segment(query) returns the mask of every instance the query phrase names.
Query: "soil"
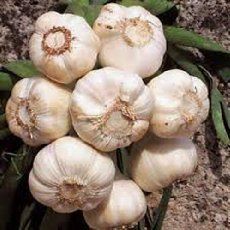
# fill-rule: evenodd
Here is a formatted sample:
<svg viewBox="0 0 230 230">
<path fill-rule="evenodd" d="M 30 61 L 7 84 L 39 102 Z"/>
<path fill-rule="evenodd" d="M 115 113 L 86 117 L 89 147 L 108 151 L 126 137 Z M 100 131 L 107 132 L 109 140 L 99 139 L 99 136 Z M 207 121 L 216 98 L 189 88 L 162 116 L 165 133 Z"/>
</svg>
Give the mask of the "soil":
<svg viewBox="0 0 230 230">
<path fill-rule="evenodd" d="M 193 176 L 186 181 L 179 182 L 175 184 L 163 228 L 165 230 L 188 230 L 192 229 L 207 230 L 211 229 L 222 230 L 230 228 L 230 199 L 230 192 L 229 188 L 230 180 L 230 166 L 229 147 L 223 147 L 217 140 L 214 127 L 210 118 L 202 126 L 194 136 L 194 141 L 197 147 L 199 155 L 199 164 L 197 169 Z M 37 17 L 44 12 L 54 9 L 61 8 L 58 4 L 58 0 L 2 0 L 0 8 L 0 63 L 18 59 L 28 59 L 28 40 L 34 29 L 33 24 Z M 229 0 L 176 0 L 180 11 L 177 21 L 180 26 L 190 29 L 209 37 L 221 43 L 226 49 L 230 49 L 229 31 L 230 25 L 229 13 L 230 11 L 230 4 Z M 215 78 L 221 92 L 225 95 L 225 99 L 229 102 L 230 98 L 230 84 L 221 82 Z M 159 199 L 159 194 L 152 194 L 149 200 L 149 206 L 155 206 Z"/>
</svg>

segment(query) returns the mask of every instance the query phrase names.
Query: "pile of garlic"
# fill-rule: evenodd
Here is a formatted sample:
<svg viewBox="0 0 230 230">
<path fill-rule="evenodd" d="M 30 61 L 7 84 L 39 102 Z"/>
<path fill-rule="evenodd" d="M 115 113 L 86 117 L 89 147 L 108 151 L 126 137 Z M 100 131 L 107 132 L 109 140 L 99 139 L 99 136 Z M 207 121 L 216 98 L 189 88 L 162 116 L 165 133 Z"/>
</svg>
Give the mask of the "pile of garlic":
<svg viewBox="0 0 230 230">
<path fill-rule="evenodd" d="M 29 178 L 29 185 L 31 192 L 36 200 L 58 212 L 67 213 L 83 209 L 85 220 L 92 229 L 125 229 L 136 225 L 145 215 L 147 205 L 143 191 L 152 192 L 162 189 L 177 180 L 192 175 L 198 162 L 196 149 L 190 138 L 208 115 L 209 109 L 208 91 L 204 83 L 200 80 L 179 69 L 169 70 L 154 78 L 146 86 L 142 79 L 153 75 L 160 68 L 166 49 L 166 42 L 160 20 L 140 6 L 127 7 L 112 3 L 104 6 L 92 29 L 82 17 L 70 14 L 61 14 L 54 12 L 48 12 L 39 17 L 35 25 L 35 31 L 30 40 L 29 48 L 32 61 L 41 73 L 41 75 L 19 81 L 14 87 L 6 108 L 6 115 L 10 130 L 27 144 L 33 146 L 49 144 L 40 150 L 35 159 Z M 127 178 L 119 172 L 112 157 L 113 151 L 130 146 L 133 142 L 128 164 L 130 178 Z M 72 126 L 76 132 L 76 137 L 67 136 Z M 97 56 L 102 69 L 92 70 L 97 61 Z M 75 84 L 75 90 L 71 90 Z"/>
</svg>

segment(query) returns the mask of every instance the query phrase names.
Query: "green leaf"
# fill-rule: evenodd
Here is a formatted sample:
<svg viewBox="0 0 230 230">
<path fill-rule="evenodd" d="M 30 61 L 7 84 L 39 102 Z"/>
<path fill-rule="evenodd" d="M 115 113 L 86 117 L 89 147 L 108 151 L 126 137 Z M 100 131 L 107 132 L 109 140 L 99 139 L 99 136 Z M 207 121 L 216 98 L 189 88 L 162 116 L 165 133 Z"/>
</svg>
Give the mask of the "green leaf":
<svg viewBox="0 0 230 230">
<path fill-rule="evenodd" d="M 165 12 L 171 9 L 175 4 L 172 2 L 165 0 L 146 0 L 145 2 L 147 7 L 150 8 L 152 13 L 157 15 Z"/>
<path fill-rule="evenodd" d="M 171 186 L 164 188 L 162 198 L 160 202 L 158 209 L 157 207 L 157 212 L 152 225 L 151 228 L 151 230 L 161 230 L 164 218 L 166 214 L 168 206 L 168 203 L 170 199 L 172 192 L 173 187 L 171 184 Z"/>
<path fill-rule="evenodd" d="M 222 97 L 222 99 L 221 103 L 223 110 L 224 118 L 225 118 L 229 131 L 230 129 L 230 111 L 228 107 L 224 101 Z"/>
<path fill-rule="evenodd" d="M 5 113 L 3 114 L 1 114 L 0 117 L 0 128 L 5 127 L 7 123 L 6 122 L 6 117 Z"/>
<path fill-rule="evenodd" d="M 31 61 L 25 60 L 18 60 L 20 61 L 15 61 L 7 63 L 8 64 L 3 65 L 4 68 L 18 76 L 22 78 L 32 77 L 38 75 L 39 75 L 39 73 L 35 67 L 32 63 Z"/>
<path fill-rule="evenodd" d="M 206 38 L 194 32 L 190 31 L 188 31 L 185 29 L 172 26 L 165 26 L 164 29 L 164 31 L 167 41 L 174 44 L 186 46 L 191 47 L 195 47 L 201 49 L 212 51 L 228 53 L 230 53 L 224 49 L 221 45 L 215 42 L 208 38 Z"/>
<path fill-rule="evenodd" d="M 175 4 L 172 2 L 165 0 L 147 0 L 143 1 L 137 0 L 122 0 L 121 3 L 122 5 L 127 6 L 136 6 L 136 5 L 144 7 L 152 12 L 153 14 L 158 15 L 167 11 L 171 9 Z"/>
<path fill-rule="evenodd" d="M 5 129 L 1 129 L 0 132 L 0 140 L 3 140 L 7 137 L 11 135 L 11 133 L 9 129 L 7 128 L 3 128 Z"/>
<path fill-rule="evenodd" d="M 218 73 L 225 82 L 226 82 L 230 81 L 230 67 L 226 66 L 227 67 L 223 67 L 218 70 Z"/>
<path fill-rule="evenodd" d="M 211 103 L 212 119 L 216 130 L 217 136 L 221 141 L 223 144 L 228 145 L 230 142 L 230 140 L 224 124 L 223 117 L 224 116 L 223 111 L 221 105 L 221 103 L 223 99 L 221 94 L 219 90 L 215 87 L 211 90 Z"/>
<path fill-rule="evenodd" d="M 206 82 L 203 74 L 199 69 L 193 62 L 193 60 L 192 58 L 186 50 L 181 49 L 177 47 L 170 45 L 169 45 L 167 50 L 168 54 L 174 61 L 176 63 L 183 69 L 193 76 L 195 76 L 199 78 L 204 82 Z"/>
<path fill-rule="evenodd" d="M 102 5 L 107 3 L 109 1 L 107 0 L 92 0 L 92 3 L 96 5 Z"/>
<path fill-rule="evenodd" d="M 85 10 L 85 14 L 84 16 L 86 20 L 91 26 L 93 25 L 101 10 L 102 6 L 100 5 L 92 5 L 88 6 Z"/>
<path fill-rule="evenodd" d="M 0 90 L 7 91 L 12 89 L 13 85 L 10 75 L 6 73 L 2 72 L 0 72 Z"/>
</svg>

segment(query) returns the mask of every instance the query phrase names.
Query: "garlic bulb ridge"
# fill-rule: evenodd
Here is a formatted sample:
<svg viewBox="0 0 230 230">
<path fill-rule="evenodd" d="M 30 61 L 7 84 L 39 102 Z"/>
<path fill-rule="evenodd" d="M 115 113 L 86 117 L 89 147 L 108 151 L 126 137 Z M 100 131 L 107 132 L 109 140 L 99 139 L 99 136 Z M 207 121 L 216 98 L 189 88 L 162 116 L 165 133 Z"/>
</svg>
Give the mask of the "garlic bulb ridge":
<svg viewBox="0 0 230 230">
<path fill-rule="evenodd" d="M 94 208 L 108 196 L 112 188 L 112 184 L 115 173 L 115 168 L 112 160 L 108 155 L 104 155 L 100 152 L 94 149 L 79 139 L 66 136 L 55 141 L 41 150 L 36 157 L 34 163 L 33 168 L 30 173 L 29 180 L 30 191 L 36 200 L 58 212 L 68 213 L 79 209 L 84 210 L 89 210 Z"/>
<path fill-rule="evenodd" d="M 130 158 L 130 166 L 129 170 L 132 178 L 144 191 L 149 192 L 153 192 L 168 186 L 175 181 L 179 179 L 183 179 L 192 174 L 196 168 L 198 159 L 197 152 L 195 146 L 192 141 L 186 138 L 174 139 L 162 139 L 148 133 L 140 142 L 133 144 L 131 151 Z"/>
<path fill-rule="evenodd" d="M 21 80 L 16 83 L 12 91 L 11 96 L 7 103 L 6 110 L 6 116 L 11 132 L 23 139 L 25 143 L 32 146 L 36 146 L 49 143 L 54 140 L 67 134 L 70 129 L 71 125 L 69 110 L 69 106 L 71 94 L 70 91 L 52 82 L 41 77 L 33 77 L 31 78 L 26 78 Z"/>
<path fill-rule="evenodd" d="M 83 212 L 84 217 L 87 223 L 91 228 L 99 230 L 104 230 L 113 229 L 119 230 L 132 228 L 137 225 L 140 220 L 144 217 L 147 207 L 145 197 L 143 193 L 139 187 L 131 180 L 129 180 L 123 176 L 123 178 L 116 179 L 113 184 L 113 187 L 110 196 L 98 206 L 95 209 Z"/>
<path fill-rule="evenodd" d="M 51 11 L 40 16 L 35 24 L 35 32 L 30 39 L 29 48 L 31 60 L 39 70 L 49 78 L 57 82 L 67 84 L 81 77 L 91 70 L 95 65 L 100 46 L 100 42 L 97 36 L 87 23 L 84 18 L 70 14 L 61 14 Z"/>
<path fill-rule="evenodd" d="M 97 35 L 101 38 L 102 44 L 99 56 L 99 59 L 102 66 L 109 66 L 138 74 L 143 78 L 153 75 L 161 66 L 164 54 L 166 51 L 166 40 L 163 33 L 162 24 L 159 19 L 140 6 L 125 7 L 111 2 L 103 7 L 99 16 L 96 20 L 93 28 Z"/>
<path fill-rule="evenodd" d="M 151 118 L 152 108 L 152 97 L 149 89 L 145 86 L 143 81 L 138 75 L 128 73 L 112 68 L 108 67 L 100 70 L 93 71 L 77 82 L 76 87 L 73 93 L 70 109 L 74 128 L 81 138 L 92 145 L 96 148 L 103 151 L 112 151 L 120 147 L 127 146 L 143 137 L 149 126 L 149 119 Z"/>
<path fill-rule="evenodd" d="M 150 122 L 150 130 L 155 134 L 160 137 L 167 138 L 175 138 L 193 135 L 201 123 L 207 118 L 209 111 L 209 105 L 208 90 L 205 84 L 199 79 L 190 75 L 184 71 L 177 69 L 166 71 L 165 72 L 151 80 L 148 85 L 152 93 L 154 99 L 153 108 L 153 114 L 152 118 Z"/>
</svg>

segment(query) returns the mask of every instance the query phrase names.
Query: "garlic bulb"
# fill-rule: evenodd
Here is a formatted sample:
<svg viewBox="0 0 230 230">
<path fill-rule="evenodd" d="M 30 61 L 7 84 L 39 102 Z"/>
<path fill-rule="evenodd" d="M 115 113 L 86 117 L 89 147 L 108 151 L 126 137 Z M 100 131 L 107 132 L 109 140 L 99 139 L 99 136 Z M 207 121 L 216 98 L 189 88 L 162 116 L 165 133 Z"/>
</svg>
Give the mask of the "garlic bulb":
<svg viewBox="0 0 230 230">
<path fill-rule="evenodd" d="M 178 179 L 182 179 L 192 174 L 196 168 L 198 159 L 196 149 L 192 141 L 186 138 L 180 139 L 162 139 L 149 134 L 144 137 L 140 142 L 133 144 L 131 151 L 130 158 L 130 173 L 133 180 L 144 190 L 148 192 L 153 192 L 169 185 Z"/>
<path fill-rule="evenodd" d="M 94 30 L 99 37 L 101 38 L 102 44 L 101 50 L 99 55 L 99 59 L 102 66 L 109 66 L 139 74 L 143 78 L 148 77 L 155 73 L 161 66 L 164 54 L 166 51 L 166 40 L 164 36 L 161 21 L 142 7 L 138 6 L 134 6 L 127 8 L 117 4 L 112 3 L 106 5 L 103 7 L 99 16 L 96 20 L 94 26 Z"/>
<path fill-rule="evenodd" d="M 113 184 L 112 192 L 109 197 L 93 210 L 83 212 L 84 217 L 87 223 L 91 228 L 100 230 L 109 229 L 126 229 L 134 226 L 144 217 L 147 207 L 145 197 L 143 193 L 139 187 L 131 180 L 126 179 L 123 175 L 123 178 L 116 179 Z"/>
<path fill-rule="evenodd" d="M 57 82 L 66 84 L 70 83 L 76 79 L 81 77 L 94 68 L 99 50 L 100 46 L 100 42 L 97 36 L 87 23 L 84 18 L 70 14 L 61 14 L 51 11 L 40 16 L 37 20 L 35 26 L 35 32 L 32 36 L 29 43 L 30 58 L 38 69 L 49 78 Z"/>
<path fill-rule="evenodd" d="M 208 90 L 206 86 L 200 79 L 191 76 L 184 71 L 177 69 L 166 71 L 157 77 L 151 80 L 148 85 L 152 92 L 154 100 L 153 107 L 153 115 L 150 124 L 150 128 L 157 136 L 165 138 L 175 138 L 180 137 L 189 136 L 193 135 L 201 123 L 207 118 L 209 111 L 209 107 Z"/>
<path fill-rule="evenodd" d="M 103 151 L 111 151 L 121 147 L 128 146 L 133 142 L 139 140 L 145 133 L 148 129 L 152 111 L 152 96 L 148 87 L 144 85 L 143 80 L 138 75 L 124 72 L 113 68 L 109 67 L 91 72 L 77 82 L 75 89 L 72 95 L 72 100 L 70 108 L 72 118 L 72 122 L 75 130 L 82 139 L 92 145 L 96 148 Z"/>
<path fill-rule="evenodd" d="M 41 77 L 34 77 L 30 78 L 24 78 L 16 83 L 11 93 L 11 96 L 7 103 L 6 110 L 6 116 L 11 132 L 22 139 L 27 145 L 36 146 L 49 143 L 54 140 L 67 134 L 71 127 L 71 124 L 69 112 L 69 107 L 71 92 L 57 84 L 54 83 Z"/>
<path fill-rule="evenodd" d="M 115 168 L 113 162 L 109 156 L 102 154 L 77 138 L 69 137 L 64 137 L 55 141 L 41 150 L 36 157 L 34 163 L 33 168 L 30 173 L 29 182 L 30 191 L 36 200 L 58 212 L 65 213 L 72 212 L 78 209 L 85 210 L 89 210 L 94 208 L 108 196 L 112 188 L 112 185 L 115 173 Z"/>
</svg>

